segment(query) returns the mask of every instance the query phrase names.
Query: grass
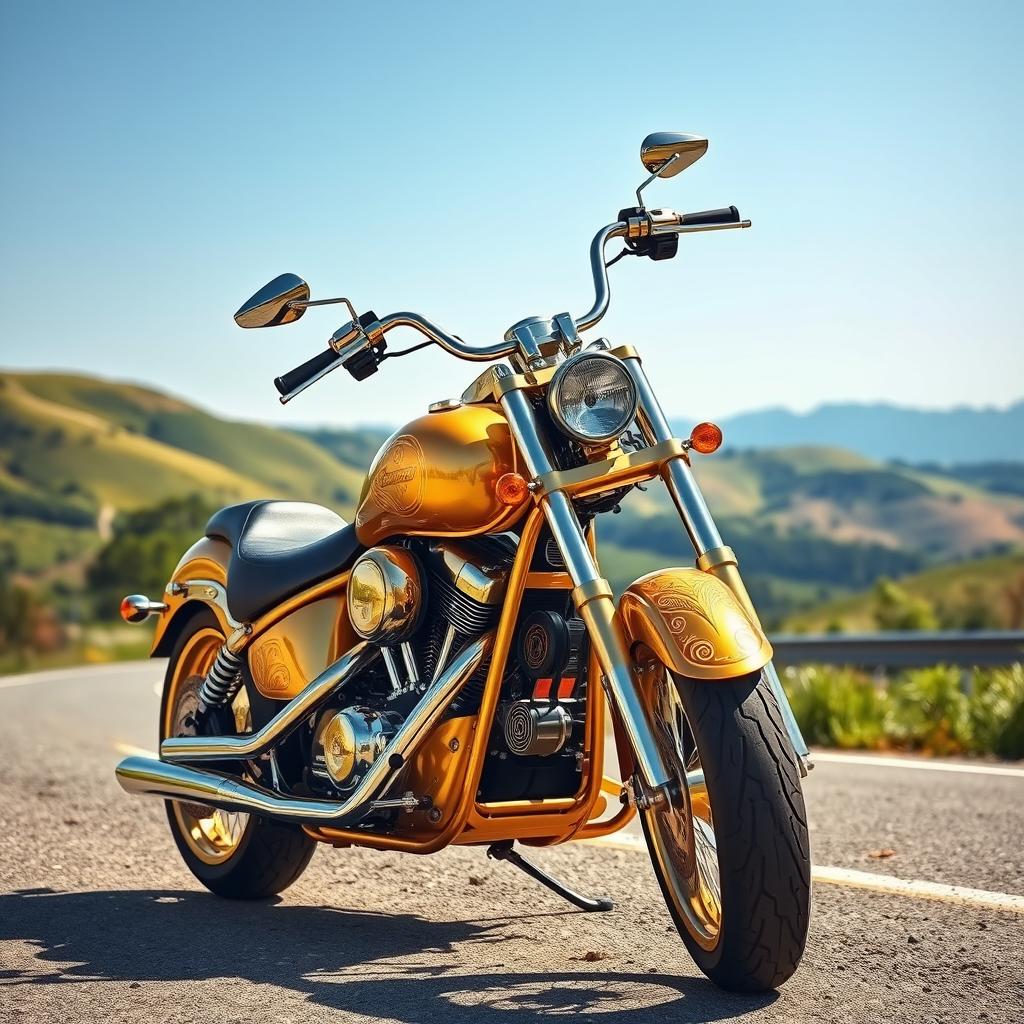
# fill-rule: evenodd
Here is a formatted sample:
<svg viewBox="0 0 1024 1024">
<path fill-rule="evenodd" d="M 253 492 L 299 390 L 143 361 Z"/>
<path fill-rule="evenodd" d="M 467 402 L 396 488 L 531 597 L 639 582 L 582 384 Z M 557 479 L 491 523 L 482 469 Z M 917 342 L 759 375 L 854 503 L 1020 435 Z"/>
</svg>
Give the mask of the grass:
<svg viewBox="0 0 1024 1024">
<path fill-rule="evenodd" d="M 83 628 L 77 636 L 58 650 L 43 652 L 19 651 L 0 651 L 0 675 L 6 675 L 88 665 L 145 659 L 149 656 L 152 638 L 150 629 L 137 627 L 94 625 Z"/>
</svg>

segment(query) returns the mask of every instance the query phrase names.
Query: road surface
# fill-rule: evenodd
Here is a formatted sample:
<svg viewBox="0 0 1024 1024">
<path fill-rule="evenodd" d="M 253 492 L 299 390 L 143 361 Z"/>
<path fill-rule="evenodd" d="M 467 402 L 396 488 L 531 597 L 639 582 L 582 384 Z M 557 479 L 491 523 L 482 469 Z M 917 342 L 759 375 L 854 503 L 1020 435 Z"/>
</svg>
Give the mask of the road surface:
<svg viewBox="0 0 1024 1024">
<path fill-rule="evenodd" d="M 387 1021 L 504 1024 L 550 1017 L 599 1022 L 793 1021 L 1024 1022 L 1024 770 L 930 770 L 887 759 L 822 759 L 806 785 L 816 875 L 811 933 L 802 969 L 780 992 L 753 998 L 722 994 L 701 977 L 676 937 L 635 833 L 624 834 L 616 845 L 577 845 L 536 853 L 536 859 L 583 890 L 616 898 L 614 914 L 581 915 L 508 865 L 486 860 L 482 850 L 454 849 L 426 858 L 350 850 L 320 849 L 303 878 L 275 902 L 234 905 L 207 895 L 180 864 L 158 802 L 128 798 L 113 780 L 113 764 L 129 748 L 153 749 L 161 662 L 0 678 L 0 1022 L 219 1022 Z"/>
</svg>

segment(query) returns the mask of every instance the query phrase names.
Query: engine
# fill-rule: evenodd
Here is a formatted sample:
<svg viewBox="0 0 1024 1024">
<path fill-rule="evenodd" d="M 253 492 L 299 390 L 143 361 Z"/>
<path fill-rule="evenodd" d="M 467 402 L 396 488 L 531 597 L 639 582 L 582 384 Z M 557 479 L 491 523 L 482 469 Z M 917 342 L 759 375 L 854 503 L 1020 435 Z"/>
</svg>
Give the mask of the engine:
<svg viewBox="0 0 1024 1024">
<path fill-rule="evenodd" d="M 386 747 L 436 675 L 468 641 L 497 626 L 516 549 L 515 537 L 501 535 L 456 541 L 416 540 L 370 548 L 353 565 L 348 591 L 348 614 L 354 630 L 364 639 L 381 645 L 382 659 L 372 670 L 344 691 L 345 703 L 321 711 L 312 727 L 309 784 L 315 791 L 343 796 L 351 793 Z M 586 636 L 582 621 L 571 616 L 571 604 L 566 591 L 527 591 L 513 650 L 509 656 L 481 783 L 482 800 L 521 799 L 571 795 L 578 788 L 586 690 Z M 489 666 L 486 662 L 464 686 L 447 712 L 448 718 L 477 714 Z"/>
</svg>

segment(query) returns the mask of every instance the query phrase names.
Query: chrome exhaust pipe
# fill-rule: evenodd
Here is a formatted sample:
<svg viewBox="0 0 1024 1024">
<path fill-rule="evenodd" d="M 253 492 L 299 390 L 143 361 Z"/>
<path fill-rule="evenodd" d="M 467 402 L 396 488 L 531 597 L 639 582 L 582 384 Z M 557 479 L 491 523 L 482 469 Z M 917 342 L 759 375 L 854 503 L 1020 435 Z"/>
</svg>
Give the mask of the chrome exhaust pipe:
<svg viewBox="0 0 1024 1024">
<path fill-rule="evenodd" d="M 471 643 L 453 659 L 449 667 L 430 686 L 418 704 L 349 798 L 341 802 L 287 797 L 251 783 L 219 773 L 142 757 L 128 757 L 115 768 L 118 782 L 126 792 L 197 803 L 228 811 L 240 811 L 292 822 L 337 827 L 352 823 L 366 811 L 372 799 L 380 795 L 405 764 L 460 690 L 472 676 L 490 651 L 493 644 L 493 633 Z"/>
<path fill-rule="evenodd" d="M 160 760 L 178 763 L 197 763 L 235 759 L 252 759 L 268 751 L 325 702 L 336 690 L 380 655 L 380 648 L 360 641 L 313 680 L 273 718 L 255 733 L 239 736 L 203 736 L 166 738 L 160 745 Z"/>
</svg>

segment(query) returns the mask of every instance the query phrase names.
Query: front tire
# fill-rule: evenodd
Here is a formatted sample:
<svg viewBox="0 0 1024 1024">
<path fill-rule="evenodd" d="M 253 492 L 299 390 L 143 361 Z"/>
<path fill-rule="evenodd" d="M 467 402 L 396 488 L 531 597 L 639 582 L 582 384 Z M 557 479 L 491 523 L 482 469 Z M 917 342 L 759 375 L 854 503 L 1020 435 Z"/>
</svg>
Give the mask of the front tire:
<svg viewBox="0 0 1024 1024">
<path fill-rule="evenodd" d="M 660 887 L 682 940 L 699 968 L 718 986 L 731 991 L 760 992 L 778 987 L 796 971 L 805 946 L 810 910 L 810 859 L 807 826 L 798 766 L 773 692 L 760 673 L 734 680 L 698 681 L 676 676 L 647 652 L 637 669 L 653 712 L 652 721 L 666 764 L 684 783 L 675 802 L 643 811 L 642 822 Z"/>
<path fill-rule="evenodd" d="M 217 811 L 206 806 L 173 801 L 164 801 L 173 838 L 188 869 L 207 889 L 222 897 L 234 899 L 261 899 L 277 894 L 297 880 L 307 866 L 317 843 L 297 826 L 281 824 L 251 815 Z M 188 622 L 176 642 L 168 663 L 161 702 L 159 740 L 184 733 L 183 725 L 194 708 L 198 689 L 225 639 L 212 612 L 201 611 Z M 251 731 L 253 726 L 248 694 L 244 684 L 229 707 L 218 713 L 219 728 L 238 733 Z"/>
</svg>

